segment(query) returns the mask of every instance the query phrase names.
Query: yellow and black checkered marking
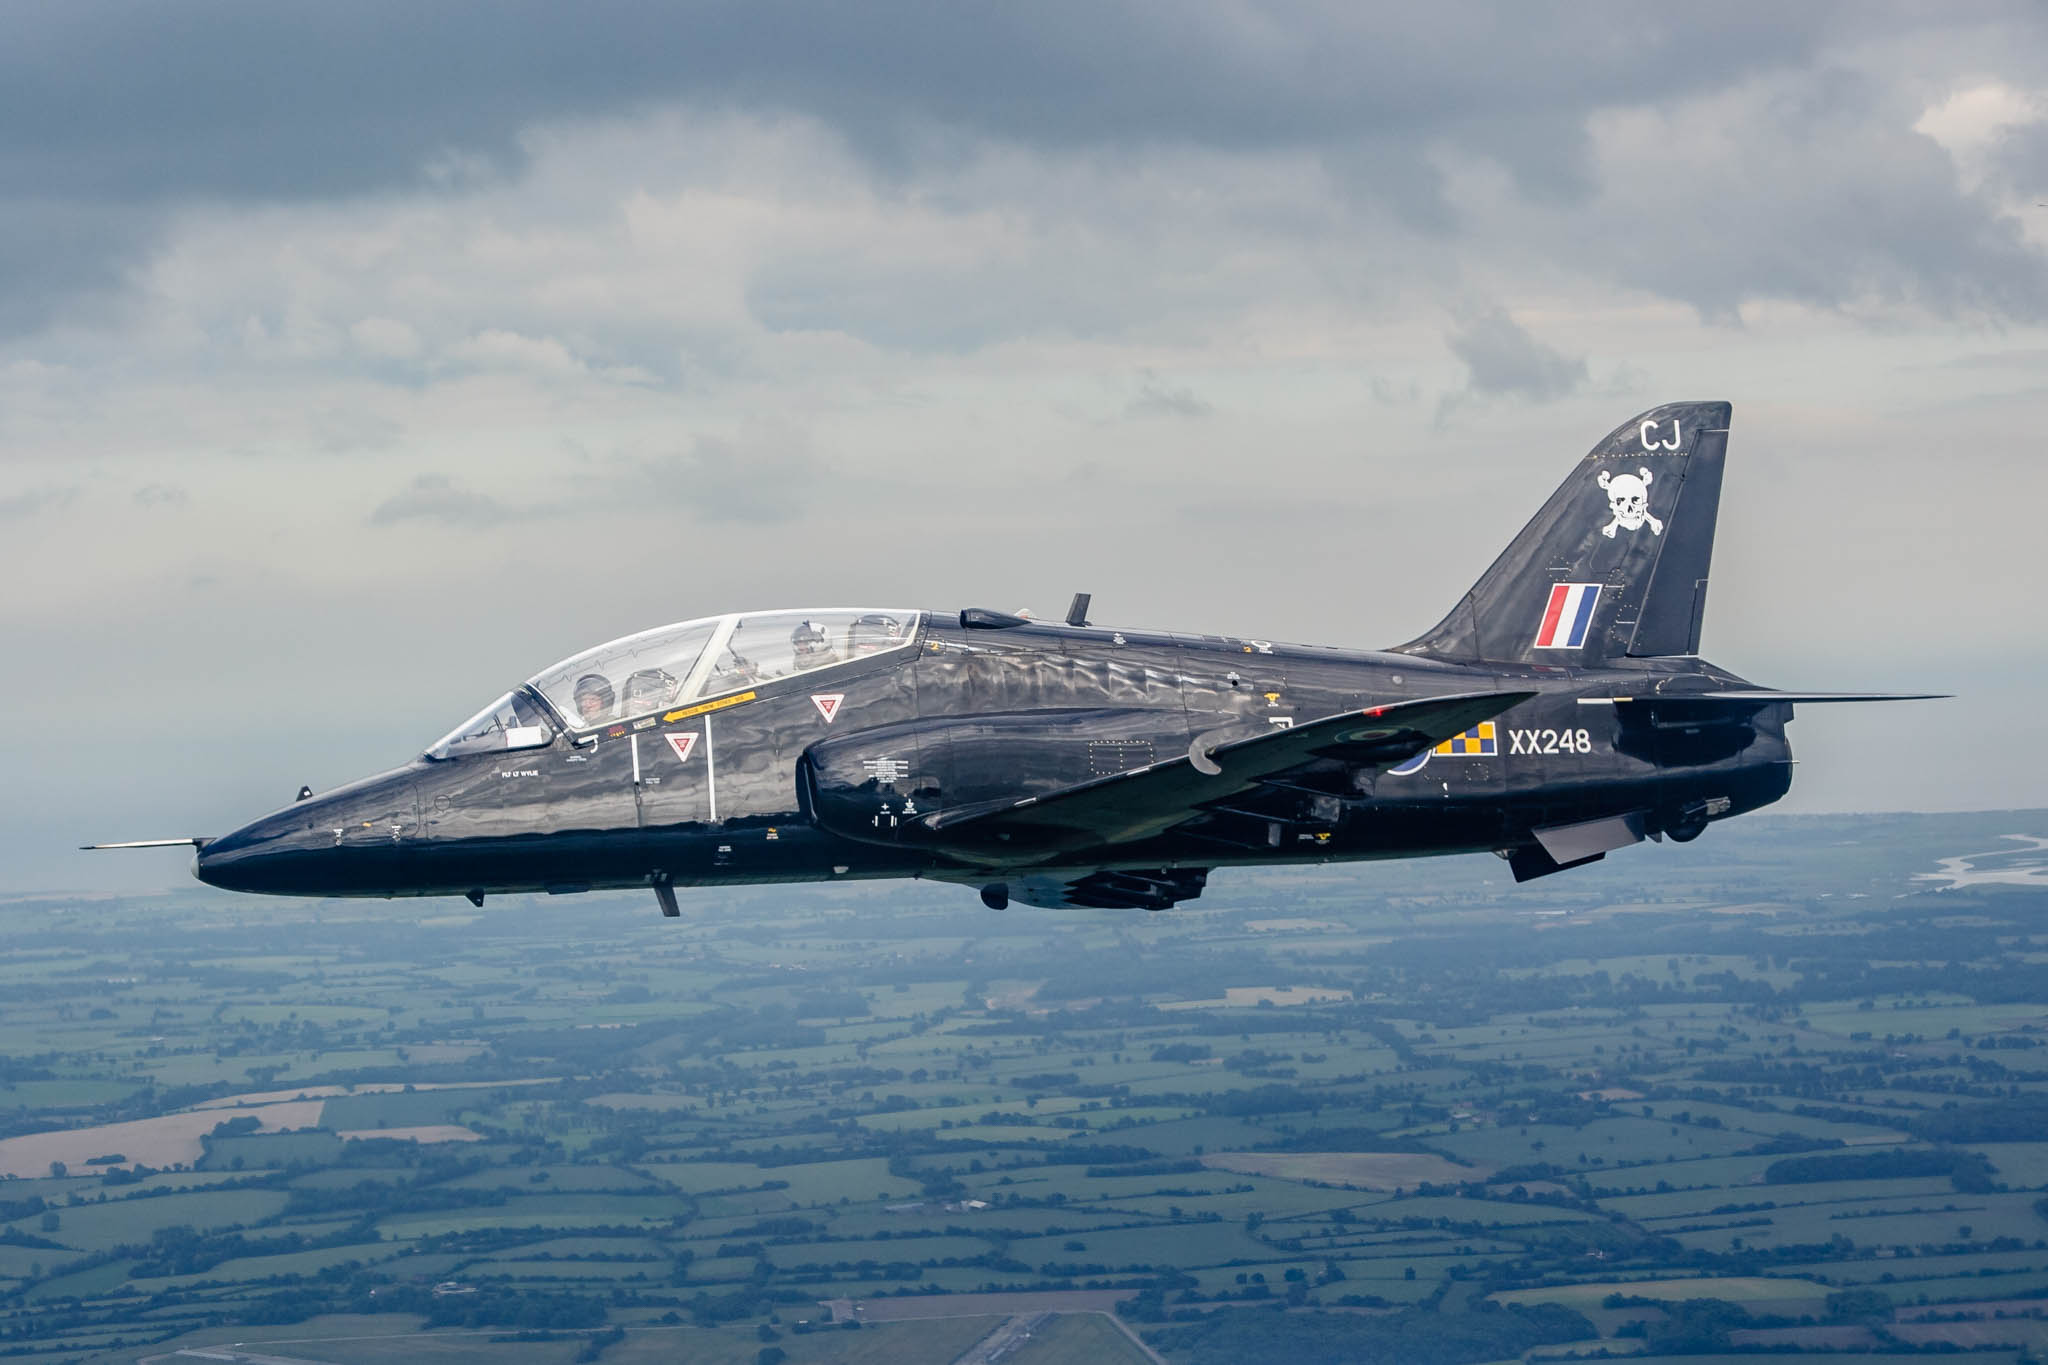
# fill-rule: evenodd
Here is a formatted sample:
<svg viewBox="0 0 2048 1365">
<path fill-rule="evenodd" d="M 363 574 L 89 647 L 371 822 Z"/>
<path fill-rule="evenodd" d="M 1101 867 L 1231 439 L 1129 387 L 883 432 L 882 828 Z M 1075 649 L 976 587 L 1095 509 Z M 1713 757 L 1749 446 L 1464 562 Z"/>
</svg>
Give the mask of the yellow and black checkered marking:
<svg viewBox="0 0 2048 1365">
<path fill-rule="evenodd" d="M 1440 756 L 1495 756 L 1499 753 L 1496 722 L 1486 721 L 1437 745 L 1432 752 Z"/>
</svg>

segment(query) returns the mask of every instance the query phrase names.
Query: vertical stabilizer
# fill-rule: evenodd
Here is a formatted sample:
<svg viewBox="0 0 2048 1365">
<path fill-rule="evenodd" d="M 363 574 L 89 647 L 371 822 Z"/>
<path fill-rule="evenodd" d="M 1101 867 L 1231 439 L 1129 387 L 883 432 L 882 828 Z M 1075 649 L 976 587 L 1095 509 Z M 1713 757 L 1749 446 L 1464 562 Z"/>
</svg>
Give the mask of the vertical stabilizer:
<svg viewBox="0 0 2048 1365">
<path fill-rule="evenodd" d="M 1624 656 L 1690 655 L 1698 652 L 1731 408 L 1727 402 L 1678 402 L 1655 407 L 1617 428 L 1586 455 L 1545 505 L 1442 622 L 1399 650 L 1448 660 L 1589 665 Z"/>
</svg>

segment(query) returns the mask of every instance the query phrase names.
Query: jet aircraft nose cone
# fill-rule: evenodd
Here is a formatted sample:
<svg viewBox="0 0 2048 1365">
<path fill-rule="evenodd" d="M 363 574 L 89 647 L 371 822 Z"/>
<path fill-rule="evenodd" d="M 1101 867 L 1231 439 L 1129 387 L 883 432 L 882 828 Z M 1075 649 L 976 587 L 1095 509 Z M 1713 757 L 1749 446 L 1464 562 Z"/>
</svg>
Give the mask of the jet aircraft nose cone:
<svg viewBox="0 0 2048 1365">
<path fill-rule="evenodd" d="M 417 797 L 409 774 L 402 770 L 364 780 L 324 796 L 301 800 L 199 847 L 192 868 L 197 880 L 225 890 L 293 895 L 391 894 L 403 880 L 395 863 L 407 854 L 418 828 Z"/>
<path fill-rule="evenodd" d="M 191 866 L 192 875 L 201 882 L 225 890 L 245 890 L 233 872 L 236 861 L 228 851 L 210 854 L 211 846 L 225 843 L 235 836 L 224 836 L 198 848 Z"/>
<path fill-rule="evenodd" d="M 199 847 L 194 858 L 193 874 L 199 881 L 225 890 L 246 891 L 271 891 L 285 889 L 276 884 L 280 864 L 291 861 L 293 854 L 305 852 L 311 843 L 311 832 L 305 819 L 293 819 L 287 811 L 259 819 Z"/>
</svg>

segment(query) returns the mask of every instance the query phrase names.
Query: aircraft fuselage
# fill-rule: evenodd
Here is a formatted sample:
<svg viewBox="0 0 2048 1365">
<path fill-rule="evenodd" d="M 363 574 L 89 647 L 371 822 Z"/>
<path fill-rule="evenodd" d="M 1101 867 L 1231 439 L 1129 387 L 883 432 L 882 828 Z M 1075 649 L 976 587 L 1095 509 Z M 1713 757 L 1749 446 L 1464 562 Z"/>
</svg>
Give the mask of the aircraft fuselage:
<svg viewBox="0 0 2048 1365">
<path fill-rule="evenodd" d="M 1717 400 L 1655 406 L 1615 428 L 1572 465 L 1543 506 L 1431 630 L 1381 653 L 1230 637 L 1120 631 L 1088 625 L 1085 596 L 1057 625 L 975 608 L 955 613 L 839 608 L 703 617 L 617 639 L 561 662 L 495 702 L 405 767 L 294 805 L 222 838 L 144 842 L 198 843 L 197 875 L 224 888 L 317 895 L 400 896 L 649 887 L 672 915 L 678 886 L 918 876 L 978 887 L 985 903 L 1159 909 L 1198 896 L 1214 867 L 1498 852 L 1519 882 L 1582 866 L 1646 839 L 1691 840 L 1716 821 L 1766 805 L 1789 790 L 1792 760 L 1784 732 L 1796 705 L 1925 699 L 1925 693 L 1790 692 L 1754 686 L 1699 657 L 1732 406 Z"/>
<path fill-rule="evenodd" d="M 968 626 L 995 613 L 924 614 L 902 648 L 817 672 L 735 687 L 666 713 L 563 730 L 542 748 L 425 759 L 287 807 L 202 847 L 195 870 L 208 883 L 237 890 L 332 896 L 442 895 L 917 876 L 984 885 L 1060 877 L 1062 866 L 1140 869 L 1171 886 L 1175 870 L 1237 865 L 1380 858 L 1515 849 L 1535 830 L 1649 811 L 1647 833 L 1681 830 L 1774 801 L 1789 788 L 1788 706 L 1761 706 L 1731 724 L 1687 724 L 1682 702 L 1665 718 L 1605 701 L 1723 687 L 1741 681 L 1694 658 L 1631 661 L 1603 668 L 1466 666 L 1408 655 L 1038 623 Z M 1325 773 L 1184 828 L 1103 851 L 978 848 L 969 857 L 930 836 L 930 816 L 1013 802 L 1187 754 L 1192 746 L 1427 697 L 1507 689 L 1538 694 L 1401 767 Z"/>
</svg>

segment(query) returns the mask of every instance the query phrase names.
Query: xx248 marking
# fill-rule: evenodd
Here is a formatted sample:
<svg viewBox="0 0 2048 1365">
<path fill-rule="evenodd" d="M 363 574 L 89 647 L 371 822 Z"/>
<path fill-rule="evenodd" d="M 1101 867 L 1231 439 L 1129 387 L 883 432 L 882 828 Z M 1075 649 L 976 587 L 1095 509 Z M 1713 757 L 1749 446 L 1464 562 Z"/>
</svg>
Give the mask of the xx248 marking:
<svg viewBox="0 0 2048 1365">
<path fill-rule="evenodd" d="M 1552 754 L 1569 753 L 1586 754 L 1592 751 L 1593 745 L 1588 730 L 1581 728 L 1567 730 L 1537 729 L 1509 731 L 1510 754 Z"/>
</svg>

